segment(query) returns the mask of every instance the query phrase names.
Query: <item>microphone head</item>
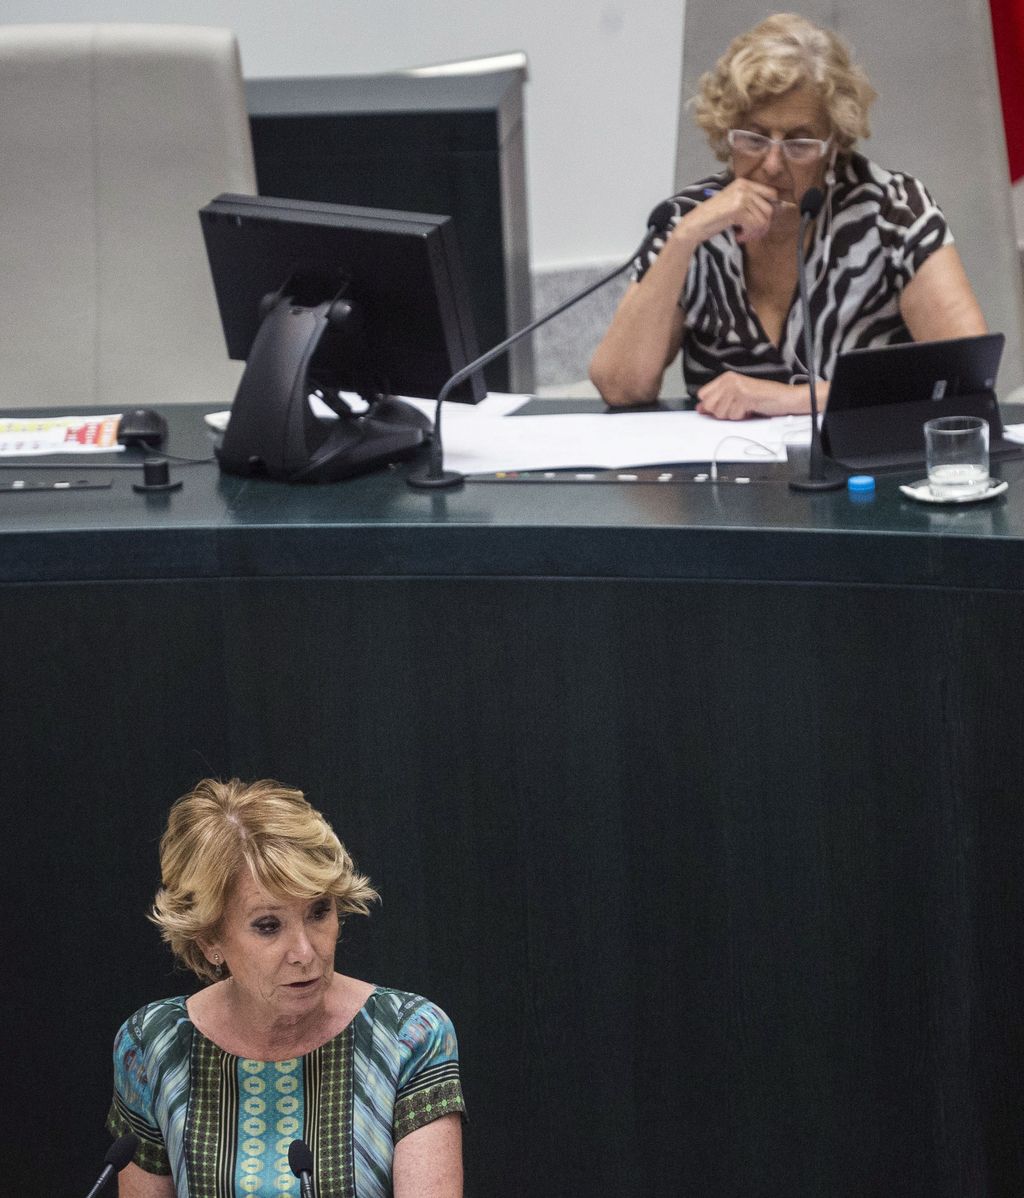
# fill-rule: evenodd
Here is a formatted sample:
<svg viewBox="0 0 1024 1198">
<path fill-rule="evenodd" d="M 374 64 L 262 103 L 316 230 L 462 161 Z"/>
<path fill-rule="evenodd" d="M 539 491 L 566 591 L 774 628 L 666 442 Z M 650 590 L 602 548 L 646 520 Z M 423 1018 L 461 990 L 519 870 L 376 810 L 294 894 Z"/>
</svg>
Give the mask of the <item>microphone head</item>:
<svg viewBox="0 0 1024 1198">
<path fill-rule="evenodd" d="M 805 192 L 800 203 L 800 215 L 812 218 L 817 216 L 821 208 L 824 201 L 824 194 L 820 188 L 812 187 Z"/>
<path fill-rule="evenodd" d="M 650 214 L 647 220 L 647 225 L 649 229 L 660 229 L 669 222 L 676 211 L 675 205 L 669 200 L 664 200 L 655 207 Z"/>
<path fill-rule="evenodd" d="M 289 1145 L 288 1156 L 289 1165 L 295 1177 L 300 1177 L 304 1173 L 311 1174 L 313 1170 L 313 1158 L 311 1150 L 303 1140 L 297 1138 Z"/>
<path fill-rule="evenodd" d="M 122 1136 L 113 1143 L 108 1150 L 104 1159 L 104 1165 L 112 1166 L 116 1172 L 120 1172 L 134 1157 L 139 1144 L 139 1139 L 135 1134 L 129 1133 Z"/>
</svg>

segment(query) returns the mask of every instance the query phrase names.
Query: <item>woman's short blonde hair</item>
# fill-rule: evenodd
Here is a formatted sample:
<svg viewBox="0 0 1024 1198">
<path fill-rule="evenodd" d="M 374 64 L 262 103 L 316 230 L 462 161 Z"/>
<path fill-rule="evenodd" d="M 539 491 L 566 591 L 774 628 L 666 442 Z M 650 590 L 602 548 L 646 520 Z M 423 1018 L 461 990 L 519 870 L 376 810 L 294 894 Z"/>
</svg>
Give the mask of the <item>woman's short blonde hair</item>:
<svg viewBox="0 0 1024 1198">
<path fill-rule="evenodd" d="M 351 914 L 369 914 L 369 904 L 379 897 L 366 878 L 356 872 L 351 858 L 324 817 L 308 803 L 301 792 L 267 779 L 246 784 L 236 778 L 226 782 L 207 778 L 173 804 L 160 844 L 161 882 L 150 916 L 179 961 L 205 980 L 217 977 L 204 954 L 199 941 L 214 938 L 235 881 L 247 871 L 266 891 L 283 898 L 335 897 L 340 920 Z"/>
<path fill-rule="evenodd" d="M 869 137 L 868 108 L 877 95 L 862 67 L 853 63 L 845 44 L 833 33 L 794 13 L 780 13 L 767 18 L 749 31 L 735 38 L 712 70 L 701 77 L 695 105 L 696 121 L 705 132 L 715 154 L 724 162 L 730 156 L 726 136 L 730 129 L 741 127 L 749 112 L 759 104 L 785 94 L 795 87 L 808 83 L 818 90 L 838 152 L 845 155 L 859 139 Z"/>
</svg>

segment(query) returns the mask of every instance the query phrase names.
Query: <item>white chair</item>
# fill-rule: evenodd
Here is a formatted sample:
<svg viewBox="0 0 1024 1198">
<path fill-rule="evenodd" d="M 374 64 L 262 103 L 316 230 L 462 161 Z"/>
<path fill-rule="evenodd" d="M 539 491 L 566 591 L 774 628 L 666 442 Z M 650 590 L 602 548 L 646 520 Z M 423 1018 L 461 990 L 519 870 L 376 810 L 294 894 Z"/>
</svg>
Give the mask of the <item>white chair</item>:
<svg viewBox="0 0 1024 1198">
<path fill-rule="evenodd" d="M 230 403 L 241 369 L 227 358 L 196 211 L 221 191 L 255 193 L 255 176 L 237 44 L 229 30 L 184 26 L 96 24 L 0 25 L 0 407 L 97 405 L 109 409 L 179 402 Z"/>
</svg>

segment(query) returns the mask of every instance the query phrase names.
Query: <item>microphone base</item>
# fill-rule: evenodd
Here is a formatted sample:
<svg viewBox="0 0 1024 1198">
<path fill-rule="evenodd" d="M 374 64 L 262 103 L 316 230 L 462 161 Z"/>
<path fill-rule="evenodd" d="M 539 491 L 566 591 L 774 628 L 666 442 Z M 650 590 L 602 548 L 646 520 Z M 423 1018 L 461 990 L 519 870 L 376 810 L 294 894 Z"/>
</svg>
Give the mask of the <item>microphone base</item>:
<svg viewBox="0 0 1024 1198">
<path fill-rule="evenodd" d="M 847 477 L 845 473 L 840 474 L 826 467 L 823 473 L 823 477 L 819 479 L 808 477 L 790 479 L 788 484 L 790 489 L 797 492 L 808 492 L 837 490 L 842 488 L 846 485 Z"/>
<path fill-rule="evenodd" d="M 799 492 L 823 491 L 839 489 L 845 486 L 849 472 L 823 452 L 820 446 L 801 446 L 789 445 L 787 454 L 792 473 L 789 483 L 790 489 Z"/>
<path fill-rule="evenodd" d="M 465 481 L 465 476 L 461 473 L 450 471 L 443 471 L 439 474 L 433 476 L 428 472 L 418 472 L 407 476 L 407 483 L 411 488 L 424 490 L 451 489 L 461 486 Z"/>
</svg>

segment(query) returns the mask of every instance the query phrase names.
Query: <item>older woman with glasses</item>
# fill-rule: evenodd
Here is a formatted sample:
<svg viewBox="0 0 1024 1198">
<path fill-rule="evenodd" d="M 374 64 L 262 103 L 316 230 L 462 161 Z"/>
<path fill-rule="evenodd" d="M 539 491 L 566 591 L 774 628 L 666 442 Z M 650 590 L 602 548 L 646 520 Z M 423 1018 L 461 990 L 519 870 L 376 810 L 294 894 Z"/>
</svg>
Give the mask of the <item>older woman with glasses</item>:
<svg viewBox="0 0 1024 1198">
<path fill-rule="evenodd" d="M 700 411 L 723 420 L 809 411 L 808 373 L 828 381 L 838 353 L 854 348 L 973 335 L 987 330 L 941 210 L 918 180 L 876 165 L 853 148 L 868 132 L 867 110 L 876 93 L 837 36 L 794 14 L 776 14 L 734 40 L 713 70 L 702 77 L 695 115 L 725 169 L 698 181 L 655 210 L 628 290 L 591 363 L 591 377 L 609 405 L 640 405 L 657 400 L 664 371 L 682 348 L 685 383 Z M 817 362 L 808 362 L 797 290 L 797 247 L 801 200 L 812 187 L 824 191 L 824 204 L 807 231 L 806 258 Z M 827 397 L 827 381 L 818 385 L 819 400 Z"/>
</svg>

